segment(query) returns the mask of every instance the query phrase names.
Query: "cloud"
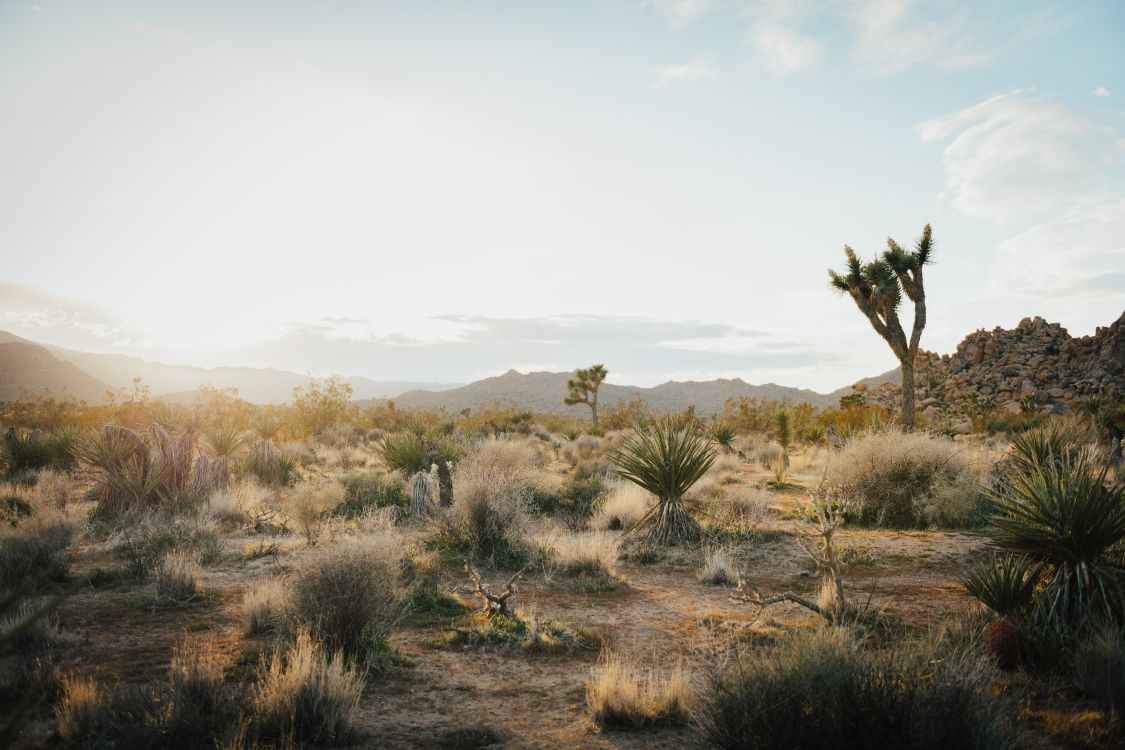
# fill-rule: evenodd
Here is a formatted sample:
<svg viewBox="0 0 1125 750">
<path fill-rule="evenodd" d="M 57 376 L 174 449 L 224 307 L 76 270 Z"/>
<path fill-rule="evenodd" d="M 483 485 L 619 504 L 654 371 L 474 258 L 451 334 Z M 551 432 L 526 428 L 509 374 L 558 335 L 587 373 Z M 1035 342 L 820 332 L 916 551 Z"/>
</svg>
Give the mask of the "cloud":
<svg viewBox="0 0 1125 750">
<path fill-rule="evenodd" d="M 138 338 L 137 332 L 123 326 L 117 318 L 103 307 L 90 303 L 63 298 L 29 285 L 0 280 L 0 328 L 31 339 L 61 346 L 102 350 L 110 346 L 123 346 L 135 343 Z"/>
<path fill-rule="evenodd" d="M 1052 96 L 1034 96 L 1028 91 L 1017 90 L 994 97 L 952 114 L 921 123 L 916 129 L 923 143 L 949 142 L 942 153 L 946 184 L 953 206 L 966 214 L 1001 222 L 1018 215 L 1039 215 L 1064 208 L 1107 188 L 1109 175 L 1125 155 L 1125 141 L 1111 128 L 1100 126 L 1070 110 Z"/>
<path fill-rule="evenodd" d="M 1097 297 L 1119 300 L 1118 309 L 1125 308 L 1125 198 L 1075 207 L 1058 220 L 1039 225 L 1000 244 L 990 282 L 991 291 L 999 295 L 1012 295 L 1035 299 L 1038 303 L 1060 301 L 1079 306 Z"/>
<path fill-rule="evenodd" d="M 1102 98 L 1111 96 L 1111 92 L 1104 86 L 1098 86 L 1091 92 L 1091 96 Z"/>
<path fill-rule="evenodd" d="M 661 66 L 655 69 L 657 77 L 656 88 L 661 88 L 670 83 L 694 81 L 715 76 L 719 71 L 706 58 L 701 57 L 681 65 L 671 65 Z"/>
<path fill-rule="evenodd" d="M 779 370 L 823 363 L 831 358 L 813 346 L 801 347 L 761 332 L 723 324 L 684 320 L 658 320 L 628 316 L 570 315 L 529 318 L 502 318 L 462 315 L 448 315 L 435 318 L 448 327 L 442 335 L 427 339 L 375 332 L 375 323 L 336 323 L 325 320 L 290 326 L 283 336 L 229 353 L 248 363 L 301 371 L 314 367 L 321 371 L 360 374 L 379 379 L 429 380 L 464 382 L 512 368 L 528 369 L 531 362 L 545 369 L 564 370 L 593 362 L 605 362 L 614 373 L 630 373 L 657 383 L 662 372 L 681 371 L 745 374 L 764 367 Z"/>
<path fill-rule="evenodd" d="M 809 36 L 804 35 L 793 28 L 774 23 L 757 23 L 751 27 L 747 35 L 748 40 L 762 62 L 777 76 L 784 76 L 814 67 L 823 55 L 823 44 Z"/>
<path fill-rule="evenodd" d="M 641 4 L 641 8 L 652 7 L 665 17 L 670 25 L 675 28 L 683 27 L 692 23 L 716 8 L 721 4 L 720 0 L 644 0 Z"/>
</svg>

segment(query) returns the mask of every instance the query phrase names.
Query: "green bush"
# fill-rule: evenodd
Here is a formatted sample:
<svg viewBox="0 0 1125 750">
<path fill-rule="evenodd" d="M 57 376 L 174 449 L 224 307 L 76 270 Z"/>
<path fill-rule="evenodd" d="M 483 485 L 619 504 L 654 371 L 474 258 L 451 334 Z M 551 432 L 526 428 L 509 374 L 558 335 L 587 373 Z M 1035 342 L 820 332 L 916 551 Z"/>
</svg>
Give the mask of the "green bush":
<svg viewBox="0 0 1125 750">
<path fill-rule="evenodd" d="M 345 500 L 333 510 L 332 515 L 351 518 L 359 516 L 373 509 L 385 507 L 395 507 L 405 514 L 410 509 L 410 498 L 398 482 L 388 481 L 385 474 L 375 471 L 356 471 L 343 475 L 339 478 L 345 489 Z"/>
<path fill-rule="evenodd" d="M 15 476 L 28 472 L 44 469 L 66 470 L 74 466 L 74 451 L 78 433 L 72 430 L 44 433 L 38 430 L 27 432 L 20 432 L 11 427 L 0 442 L 0 475 Z"/>
<path fill-rule="evenodd" d="M 790 748 L 837 750 L 899 748 L 946 750 L 968 748 L 984 750 L 1023 747 L 1005 718 L 1007 706 L 994 690 L 995 668 L 954 649 L 937 655 L 927 648 L 902 646 L 869 651 L 849 630 L 834 628 L 798 633 L 767 652 L 746 654 L 729 669 L 713 674 L 705 688 L 695 716 L 708 745 L 731 750 L 772 750 Z"/>
</svg>

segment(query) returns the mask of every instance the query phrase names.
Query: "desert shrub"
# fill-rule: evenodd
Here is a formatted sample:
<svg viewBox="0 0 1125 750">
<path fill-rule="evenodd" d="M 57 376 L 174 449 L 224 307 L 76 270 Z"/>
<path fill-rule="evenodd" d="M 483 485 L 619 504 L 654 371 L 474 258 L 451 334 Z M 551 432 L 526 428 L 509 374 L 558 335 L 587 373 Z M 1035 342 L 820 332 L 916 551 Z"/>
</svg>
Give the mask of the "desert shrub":
<svg viewBox="0 0 1125 750">
<path fill-rule="evenodd" d="M 156 569 L 155 584 L 158 597 L 167 601 L 183 603 L 194 599 L 200 595 L 199 577 L 202 571 L 197 557 L 189 551 L 175 550 L 165 555 Z"/>
<path fill-rule="evenodd" d="M 65 470 L 73 466 L 75 445 L 79 434 L 71 430 L 63 430 L 46 433 L 36 430 L 25 432 L 10 428 L 0 441 L 0 475 L 13 477 L 43 469 Z"/>
<path fill-rule="evenodd" d="M 699 575 L 700 582 L 712 585 L 732 585 L 738 582 L 738 568 L 733 549 L 727 546 L 712 546 L 704 549 L 704 563 Z"/>
<path fill-rule="evenodd" d="M 25 653 L 37 652 L 61 640 L 64 635 L 54 619 L 40 612 L 44 607 L 42 602 L 23 601 L 17 606 L 0 609 L 0 656 L 9 651 Z"/>
<path fill-rule="evenodd" d="M 133 517 L 121 517 L 120 521 L 119 542 L 116 547 L 116 553 L 124 559 L 126 573 L 135 580 L 144 580 L 154 575 L 163 558 L 174 551 L 181 551 L 190 554 L 202 565 L 213 564 L 222 558 L 222 543 L 214 520 L 205 515 L 175 516 L 154 513 Z"/>
<path fill-rule="evenodd" d="M 592 718 L 599 726 L 610 729 L 637 729 L 686 723 L 688 719 L 687 687 L 682 670 L 679 666 L 668 672 L 641 669 L 617 656 L 607 654 L 594 669 L 586 686 L 586 703 Z"/>
<path fill-rule="evenodd" d="M 298 527 L 309 545 L 315 545 L 326 523 L 330 512 L 344 502 L 346 494 L 343 486 L 337 482 L 327 481 L 312 481 L 299 484 L 286 491 L 282 498 L 282 507 L 285 513 Z"/>
<path fill-rule="evenodd" d="M 264 485 L 271 487 L 283 487 L 292 484 L 298 477 L 299 459 L 293 452 L 284 447 L 276 447 L 270 438 L 264 438 L 250 445 L 237 467 L 241 474 L 252 476 Z"/>
<path fill-rule="evenodd" d="M 1075 682 L 1082 692 L 1097 702 L 1110 719 L 1110 724 L 1119 732 L 1125 731 L 1125 633 L 1120 627 L 1109 623 L 1091 629 L 1078 643 L 1074 651 L 1072 669 Z"/>
<path fill-rule="evenodd" d="M 160 709 L 151 691 L 121 686 L 104 686 L 89 678 L 67 676 L 62 679 L 61 695 L 55 706 L 56 731 L 61 739 L 80 746 L 91 747 L 149 747 L 168 746 L 162 739 Z"/>
<path fill-rule="evenodd" d="M 240 713 L 234 689 L 224 681 L 224 663 L 214 652 L 201 646 L 181 644 L 175 650 L 170 667 L 162 723 L 167 745 L 178 747 L 222 747 L 224 742 L 233 735 L 239 724 Z"/>
<path fill-rule="evenodd" d="M 393 507 L 404 513 L 410 509 L 410 498 L 404 490 L 402 484 L 394 478 L 398 475 L 389 475 L 376 471 L 353 471 L 338 477 L 344 489 L 344 500 L 332 510 L 334 515 L 348 517 L 356 517 L 377 508 Z"/>
<path fill-rule="evenodd" d="M 599 532 L 594 532 L 562 537 L 555 540 L 547 546 L 549 563 L 563 575 L 614 578 L 616 574 L 615 567 L 620 547 L 618 539 L 615 535 Z"/>
<path fill-rule="evenodd" d="M 621 530 L 629 528 L 639 522 L 656 502 L 656 497 L 641 487 L 630 482 L 616 480 L 609 483 L 597 506 L 591 525 L 596 529 L 605 530 Z"/>
<path fill-rule="evenodd" d="M 346 664 L 340 652 L 328 657 L 322 646 L 303 630 L 289 648 L 276 650 L 259 674 L 259 681 L 252 703 L 252 718 L 256 733 L 263 738 L 289 744 L 344 745 L 355 741 L 357 734 L 357 710 L 363 687 L 363 680 L 360 674 Z"/>
<path fill-rule="evenodd" d="M 401 553 L 389 540 L 369 539 L 345 543 L 324 551 L 302 565 L 291 581 L 290 590 L 292 612 L 298 624 L 317 642 L 332 652 L 339 651 L 352 662 L 375 666 L 377 659 L 387 651 L 387 637 L 405 611 L 399 587 Z"/>
<path fill-rule="evenodd" d="M 819 748 L 832 749 L 904 747 L 943 750 L 954 747 L 986 749 L 1023 747 L 1006 718 L 1007 704 L 993 689 L 995 674 L 992 666 L 954 649 L 938 654 L 910 645 L 868 650 L 845 628 L 822 628 L 792 635 L 770 651 L 744 654 L 728 668 L 712 674 L 701 696 L 695 715 L 708 746 L 729 749 Z"/>
<path fill-rule="evenodd" d="M 248 632 L 252 635 L 259 635 L 271 632 L 279 628 L 285 620 L 288 601 L 286 593 L 278 581 L 271 580 L 252 589 L 244 595 L 242 602 L 242 610 L 246 623 Z"/>
<path fill-rule="evenodd" d="M 457 444 L 447 437 L 429 435 L 422 429 L 415 430 L 387 435 L 376 445 L 382 456 L 384 465 L 390 470 L 397 470 L 405 476 L 411 476 L 420 471 L 429 471 L 431 464 L 431 453 L 435 451 L 447 462 L 454 462 L 459 458 L 461 452 Z"/>
<path fill-rule="evenodd" d="M 223 489 L 212 493 L 207 501 L 207 509 L 215 520 L 221 525 L 229 529 L 238 528 L 248 523 L 252 519 L 238 495 L 230 489 Z"/>
<path fill-rule="evenodd" d="M 904 432 L 896 427 L 855 437 L 833 458 L 829 472 L 836 483 L 850 488 L 858 502 L 855 518 L 860 524 L 904 528 L 931 525 L 958 527 L 970 524 L 982 499 L 982 473 L 951 440 L 923 432 Z"/>
<path fill-rule="evenodd" d="M 63 581 L 71 565 L 66 550 L 79 531 L 77 524 L 65 519 L 39 519 L 31 516 L 15 527 L 0 524 L 0 591 L 10 590 L 27 582 L 41 579 Z"/>
<path fill-rule="evenodd" d="M 527 499 L 538 475 L 538 455 L 524 444 L 495 439 L 479 441 L 474 451 L 459 463 L 455 474 L 453 507 L 433 518 L 434 543 L 476 560 L 501 565 L 522 565 L 533 550 L 527 535 Z"/>
</svg>

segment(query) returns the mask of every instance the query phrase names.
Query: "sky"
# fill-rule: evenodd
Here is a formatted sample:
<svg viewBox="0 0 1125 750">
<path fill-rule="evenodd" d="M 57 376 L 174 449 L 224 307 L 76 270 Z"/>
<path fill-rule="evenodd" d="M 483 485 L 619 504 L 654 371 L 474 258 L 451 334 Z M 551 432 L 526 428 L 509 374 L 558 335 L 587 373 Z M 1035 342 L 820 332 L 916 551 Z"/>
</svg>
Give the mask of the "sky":
<svg viewBox="0 0 1125 750">
<path fill-rule="evenodd" d="M 910 245 L 931 222 L 937 247 L 926 277 L 929 314 L 922 347 L 948 354 L 968 332 L 1040 315 L 1084 336 L 1125 310 L 1125 8 L 1121 2 L 826 0 L 306 1 L 0 2 L 0 328 L 43 343 L 182 364 L 264 366 L 394 380 L 464 382 L 509 370 L 568 370 L 604 361 L 612 382 L 633 384 L 724 377 L 830 390 L 895 367 L 896 360 L 849 299 L 829 290 L 827 268 L 842 266 L 845 242 L 866 258 L 882 251 L 888 236 Z"/>
</svg>

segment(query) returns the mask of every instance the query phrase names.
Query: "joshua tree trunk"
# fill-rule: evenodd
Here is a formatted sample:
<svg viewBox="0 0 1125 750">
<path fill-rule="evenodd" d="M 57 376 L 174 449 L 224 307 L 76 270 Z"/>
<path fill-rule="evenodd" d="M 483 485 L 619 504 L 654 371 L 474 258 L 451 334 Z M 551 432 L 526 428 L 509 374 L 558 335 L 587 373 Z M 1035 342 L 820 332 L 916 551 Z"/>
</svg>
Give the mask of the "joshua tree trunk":
<svg viewBox="0 0 1125 750">
<path fill-rule="evenodd" d="M 420 471 L 413 477 L 411 497 L 411 515 L 416 517 L 429 516 L 433 511 L 433 500 L 429 472 Z"/>
<path fill-rule="evenodd" d="M 595 390 L 590 405 L 592 416 L 592 428 L 595 433 L 598 429 L 598 422 L 597 399 L 597 393 Z"/>
<path fill-rule="evenodd" d="M 901 390 L 902 394 L 901 415 L 901 425 L 908 430 L 912 430 L 915 425 L 915 386 L 914 377 L 915 371 L 913 357 L 909 355 L 901 361 Z"/>
</svg>

